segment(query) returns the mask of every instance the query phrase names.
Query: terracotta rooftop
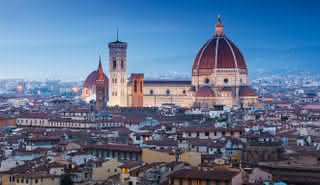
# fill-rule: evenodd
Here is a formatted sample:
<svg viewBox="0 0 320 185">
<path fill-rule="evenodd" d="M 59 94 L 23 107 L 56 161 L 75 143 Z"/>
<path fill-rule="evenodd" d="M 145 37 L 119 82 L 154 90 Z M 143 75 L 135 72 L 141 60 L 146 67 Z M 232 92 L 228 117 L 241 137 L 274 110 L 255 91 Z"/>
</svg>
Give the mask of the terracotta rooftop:
<svg viewBox="0 0 320 185">
<path fill-rule="evenodd" d="M 149 145 L 162 146 L 178 146 L 178 142 L 176 140 L 170 139 L 166 139 L 162 140 L 154 140 L 146 141 L 145 143 Z"/>
<path fill-rule="evenodd" d="M 257 96 L 255 92 L 251 87 L 247 86 L 241 86 L 239 92 L 239 96 Z"/>
<path fill-rule="evenodd" d="M 234 171 L 230 171 L 226 169 L 224 170 L 205 171 L 200 170 L 196 169 L 184 169 L 175 172 L 168 176 L 172 178 L 192 179 L 210 180 L 223 181 L 231 181 L 233 177 L 237 175 L 239 172 Z"/>
<path fill-rule="evenodd" d="M 227 127 L 229 128 L 221 127 L 208 126 L 204 127 L 186 127 L 180 128 L 179 132 L 180 131 L 185 132 L 202 132 L 219 131 L 244 131 L 244 128 L 240 127 Z"/>
<path fill-rule="evenodd" d="M 116 151 L 133 152 L 140 152 L 142 151 L 140 147 L 135 145 L 118 144 L 95 144 L 97 145 L 94 144 L 90 145 L 86 145 L 84 146 L 84 150 L 96 149 L 97 150 L 107 150 Z"/>
<path fill-rule="evenodd" d="M 197 97 L 213 97 L 215 96 L 214 93 L 211 88 L 207 86 L 202 86 L 204 87 L 200 87 L 197 91 L 195 95 Z"/>
<path fill-rule="evenodd" d="M 18 117 L 20 118 L 24 118 L 37 119 L 48 119 L 48 114 L 43 112 L 27 112 L 22 114 Z"/>
<path fill-rule="evenodd" d="M 141 165 L 144 163 L 141 161 L 128 161 L 123 164 L 118 167 L 121 168 L 130 168 L 128 169 L 133 168 Z"/>
<path fill-rule="evenodd" d="M 191 85 L 191 81 L 187 80 L 146 80 L 145 79 L 144 84 L 158 84 L 156 85 L 160 84 L 161 86 L 161 84 L 168 85 L 172 84 L 175 85 Z"/>
<path fill-rule="evenodd" d="M 60 140 L 60 137 L 54 136 L 36 136 L 38 137 L 27 138 L 28 141 L 45 141 L 56 140 Z"/>
</svg>

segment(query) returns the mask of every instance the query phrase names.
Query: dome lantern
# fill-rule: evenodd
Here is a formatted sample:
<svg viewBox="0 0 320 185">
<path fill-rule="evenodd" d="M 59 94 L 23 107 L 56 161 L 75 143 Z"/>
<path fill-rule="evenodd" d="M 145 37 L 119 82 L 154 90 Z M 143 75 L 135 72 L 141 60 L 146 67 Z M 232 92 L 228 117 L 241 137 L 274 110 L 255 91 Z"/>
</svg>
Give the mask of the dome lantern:
<svg viewBox="0 0 320 185">
<path fill-rule="evenodd" d="M 211 38 L 200 48 L 194 60 L 192 68 L 193 75 L 208 75 L 214 73 L 219 69 L 224 70 L 229 69 L 227 70 L 232 70 L 241 71 L 242 74 L 247 74 L 247 69 L 246 62 L 239 48 L 230 40 L 225 36 L 224 31 L 224 27 L 221 21 L 221 17 L 218 15 L 218 21 L 215 28 L 216 28 L 215 32 Z"/>
<path fill-rule="evenodd" d="M 224 36 L 224 27 L 221 21 L 221 17 L 222 16 L 218 15 L 218 21 L 216 25 L 215 26 L 215 31 L 214 36 Z"/>
</svg>

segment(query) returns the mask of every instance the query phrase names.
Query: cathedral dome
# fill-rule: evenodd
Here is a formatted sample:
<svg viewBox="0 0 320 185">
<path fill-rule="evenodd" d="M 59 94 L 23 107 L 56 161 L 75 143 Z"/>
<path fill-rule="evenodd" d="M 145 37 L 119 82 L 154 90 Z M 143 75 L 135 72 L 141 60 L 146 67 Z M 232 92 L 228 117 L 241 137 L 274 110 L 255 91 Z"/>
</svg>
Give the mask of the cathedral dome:
<svg viewBox="0 0 320 185">
<path fill-rule="evenodd" d="M 98 78 L 98 70 L 96 70 L 91 73 L 89 75 L 86 79 L 83 86 L 85 88 L 91 89 L 92 87 L 96 85 L 96 81 Z M 104 74 L 104 80 L 105 78 L 108 82 L 108 78 L 104 73 L 103 76 Z"/>
<path fill-rule="evenodd" d="M 194 75 L 202 75 L 211 74 L 216 69 L 240 69 L 243 73 L 247 73 L 247 68 L 245 60 L 242 54 L 236 45 L 226 37 L 223 31 L 224 27 L 219 16 L 215 32 L 212 38 L 207 41 L 200 49 L 197 54 L 194 60 L 192 70 Z"/>
<path fill-rule="evenodd" d="M 109 79 L 108 78 L 103 71 L 102 65 L 101 62 L 101 57 L 99 60 L 99 64 L 98 69 L 90 73 L 88 77 L 86 79 L 83 85 L 82 93 L 82 97 L 86 99 L 87 100 L 95 99 L 96 95 L 97 81 L 103 81 L 104 87 L 104 88 L 108 89 L 108 83 Z"/>
</svg>

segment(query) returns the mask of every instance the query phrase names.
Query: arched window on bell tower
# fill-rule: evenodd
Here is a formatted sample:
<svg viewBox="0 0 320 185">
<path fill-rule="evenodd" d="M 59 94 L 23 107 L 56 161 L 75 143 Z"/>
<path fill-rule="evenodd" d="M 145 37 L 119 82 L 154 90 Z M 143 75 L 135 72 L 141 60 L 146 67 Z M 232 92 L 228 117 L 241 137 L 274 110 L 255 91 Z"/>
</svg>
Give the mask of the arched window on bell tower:
<svg viewBox="0 0 320 185">
<path fill-rule="evenodd" d="M 116 62 L 116 60 L 113 60 L 113 69 L 115 70 L 117 65 Z"/>
<path fill-rule="evenodd" d="M 140 93 L 143 93 L 143 83 L 144 82 L 140 81 Z"/>
<path fill-rule="evenodd" d="M 137 80 L 134 80 L 134 91 L 136 94 L 137 90 Z"/>
<path fill-rule="evenodd" d="M 124 62 L 125 61 L 121 60 L 121 69 L 124 69 Z"/>
</svg>

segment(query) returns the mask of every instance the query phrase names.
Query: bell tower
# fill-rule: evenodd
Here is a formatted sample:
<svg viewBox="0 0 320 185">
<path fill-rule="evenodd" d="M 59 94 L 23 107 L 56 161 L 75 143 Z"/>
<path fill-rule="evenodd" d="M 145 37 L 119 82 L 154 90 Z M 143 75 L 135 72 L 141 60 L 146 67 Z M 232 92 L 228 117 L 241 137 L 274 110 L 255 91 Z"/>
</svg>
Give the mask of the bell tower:
<svg viewBox="0 0 320 185">
<path fill-rule="evenodd" d="M 143 103 L 144 85 L 144 74 L 131 74 L 131 92 L 132 96 L 131 98 L 132 106 L 135 107 L 143 107 Z"/>
<path fill-rule="evenodd" d="M 118 36 L 118 29 L 117 32 L 117 40 L 113 42 L 110 42 L 108 46 L 109 48 L 109 74 L 111 79 L 110 82 L 111 91 L 110 94 L 110 106 L 114 106 L 118 105 L 123 107 L 128 106 L 128 96 L 127 87 L 128 81 L 127 66 L 127 43 L 125 42 L 119 41 Z"/>
</svg>

